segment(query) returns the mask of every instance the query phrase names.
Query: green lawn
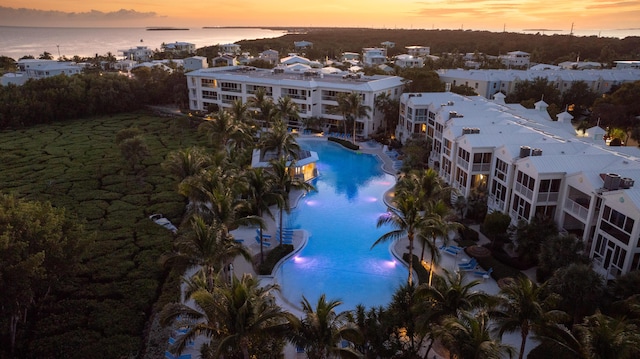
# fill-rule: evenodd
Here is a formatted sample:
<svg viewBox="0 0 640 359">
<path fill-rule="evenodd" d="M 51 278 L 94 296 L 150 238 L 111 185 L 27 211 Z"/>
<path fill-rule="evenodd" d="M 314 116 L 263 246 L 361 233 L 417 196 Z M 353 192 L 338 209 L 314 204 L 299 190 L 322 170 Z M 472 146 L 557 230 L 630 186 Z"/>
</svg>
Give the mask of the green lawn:
<svg viewBox="0 0 640 359">
<path fill-rule="evenodd" d="M 158 257 L 171 247 L 172 233 L 148 220 L 148 215 L 160 212 L 176 224 L 181 220 L 186 201 L 176 193 L 176 182 L 160 168 L 160 164 L 170 151 L 197 144 L 205 145 L 206 141 L 185 118 L 155 117 L 144 112 L 107 117 L 85 119 L 0 133 L 0 188 L 5 193 L 13 193 L 28 200 L 50 201 L 55 207 L 65 207 L 68 213 L 77 215 L 89 232 L 96 234 L 84 260 L 86 267 L 82 274 L 62 285 L 62 289 L 49 297 L 41 314 L 33 315 L 34 323 L 25 334 L 27 340 L 22 347 L 30 357 L 73 358 L 120 358 L 140 352 L 143 348 L 142 338 L 146 323 L 159 297 L 164 301 L 173 299 L 178 292 L 170 286 L 163 292 L 163 284 L 168 273 L 158 265 Z M 143 161 L 142 170 L 136 174 L 127 166 L 115 141 L 117 131 L 131 127 L 139 127 L 152 155 Z"/>
</svg>

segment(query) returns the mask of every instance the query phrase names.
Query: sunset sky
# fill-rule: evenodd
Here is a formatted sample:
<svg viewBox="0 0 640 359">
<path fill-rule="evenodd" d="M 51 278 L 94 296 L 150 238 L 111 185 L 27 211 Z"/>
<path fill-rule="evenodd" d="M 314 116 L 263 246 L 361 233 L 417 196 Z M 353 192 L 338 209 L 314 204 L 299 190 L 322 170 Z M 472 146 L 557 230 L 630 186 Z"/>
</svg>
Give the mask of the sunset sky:
<svg viewBox="0 0 640 359">
<path fill-rule="evenodd" d="M 525 29 L 553 29 L 569 33 L 573 22 L 576 30 L 588 30 L 599 31 L 640 28 L 640 1 L 549 0 L 482 0 L 474 1 L 452 0 L 425 0 L 419 1 L 397 0 L 338 0 L 310 1 L 256 0 L 232 1 L 192 0 L 187 1 L 165 0 L 112 0 L 103 2 L 80 0 L 3 0 L 0 9 L 0 26 L 134 26 L 138 27 L 155 26 L 183 26 L 187 27 L 220 26 L 317 26 L 432 29 L 461 29 L 501 31 L 521 31 Z"/>
</svg>

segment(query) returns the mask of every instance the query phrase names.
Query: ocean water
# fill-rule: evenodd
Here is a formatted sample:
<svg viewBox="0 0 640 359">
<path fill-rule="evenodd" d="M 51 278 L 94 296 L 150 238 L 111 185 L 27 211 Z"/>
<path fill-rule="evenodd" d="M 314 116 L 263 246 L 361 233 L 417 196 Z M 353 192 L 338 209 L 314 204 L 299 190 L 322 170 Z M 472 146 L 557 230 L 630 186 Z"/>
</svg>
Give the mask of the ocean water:
<svg viewBox="0 0 640 359">
<path fill-rule="evenodd" d="M 121 60 L 123 54 L 118 51 L 138 46 L 146 46 L 151 49 L 160 49 L 161 43 L 182 42 L 194 43 L 197 48 L 214 45 L 232 43 L 242 40 L 246 40 L 278 37 L 284 35 L 284 31 L 255 28 L 191 28 L 187 30 L 149 31 L 144 28 L 72 28 L 20 27 L 0 26 L 0 56 L 10 57 L 16 60 L 26 55 L 37 57 L 47 51 L 56 59 L 60 56 L 72 57 L 76 55 L 86 57 L 111 53 Z"/>
</svg>

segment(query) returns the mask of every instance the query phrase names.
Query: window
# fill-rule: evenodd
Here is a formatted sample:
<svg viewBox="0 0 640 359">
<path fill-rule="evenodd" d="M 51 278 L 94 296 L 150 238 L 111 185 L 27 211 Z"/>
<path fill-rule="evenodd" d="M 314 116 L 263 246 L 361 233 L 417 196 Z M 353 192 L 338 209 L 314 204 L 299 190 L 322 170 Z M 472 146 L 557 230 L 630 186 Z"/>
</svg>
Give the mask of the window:
<svg viewBox="0 0 640 359">
<path fill-rule="evenodd" d="M 302 90 L 290 88 L 283 88 L 282 91 L 282 95 L 283 97 L 287 96 L 293 99 L 307 100 L 307 92 L 306 90 Z"/>
<path fill-rule="evenodd" d="M 227 104 L 231 104 L 239 98 L 238 96 L 234 96 L 230 95 L 222 94 L 221 99 L 222 103 Z"/>
<path fill-rule="evenodd" d="M 456 176 L 455 178 L 458 183 L 460 187 L 466 187 L 467 179 L 467 173 L 463 170 L 459 168 L 457 168 L 456 171 Z"/>
<path fill-rule="evenodd" d="M 508 171 L 508 164 L 500 159 L 496 159 L 496 165 L 494 173 L 494 177 L 498 178 L 504 182 L 506 181 L 506 179 Z"/>
<path fill-rule="evenodd" d="M 271 86 L 267 86 L 253 85 L 249 84 L 247 85 L 246 86 L 246 90 L 247 94 L 254 94 L 260 89 L 264 90 L 266 95 L 268 96 L 272 96 L 273 95 L 273 91 Z"/>
<path fill-rule="evenodd" d="M 546 179 L 540 181 L 540 186 L 538 196 L 538 202 L 554 202 L 558 200 L 558 193 L 560 189 L 560 185 L 561 181 L 560 179 Z"/>
<path fill-rule="evenodd" d="M 458 157 L 468 162 L 470 157 L 470 153 L 462 148 L 459 148 L 458 151 Z"/>
<path fill-rule="evenodd" d="M 444 151 L 445 155 L 450 156 L 451 152 L 452 144 L 452 142 L 445 138 L 444 141 Z"/>
<path fill-rule="evenodd" d="M 504 185 L 496 181 L 496 179 L 493 179 L 491 190 L 491 194 L 494 198 L 494 200 L 501 202 L 499 203 L 504 203 L 506 198 L 507 189 Z"/>
<path fill-rule="evenodd" d="M 201 79 L 201 86 L 204 87 L 214 88 L 217 87 L 217 83 L 215 79 Z"/>
<path fill-rule="evenodd" d="M 442 145 L 440 141 L 436 140 L 434 140 L 433 143 L 433 151 L 438 154 L 440 154 L 442 149 Z"/>
<path fill-rule="evenodd" d="M 484 153 L 475 153 L 473 158 L 473 162 L 472 171 L 487 172 L 489 173 L 492 160 L 492 154 L 491 152 L 488 152 Z"/>
<path fill-rule="evenodd" d="M 521 171 L 518 171 L 517 175 L 516 184 L 514 187 L 514 189 L 524 195 L 529 199 L 533 199 L 533 190 L 535 186 L 535 179 Z"/>
<path fill-rule="evenodd" d="M 625 244 L 629 244 L 630 236 L 635 222 L 634 219 L 630 218 L 619 212 L 605 205 L 600 226 L 601 231 L 602 230 L 614 238 Z"/>
<path fill-rule="evenodd" d="M 217 93 L 213 91 L 202 90 L 202 95 L 203 99 L 217 100 Z"/>
<path fill-rule="evenodd" d="M 415 109 L 415 118 L 414 118 L 416 122 L 426 122 L 428 118 L 427 111 L 428 113 L 428 110 L 423 108 L 424 109 Z"/>
<path fill-rule="evenodd" d="M 523 219 L 528 221 L 530 213 L 531 206 L 532 205 L 523 198 L 517 195 L 514 195 L 514 200 L 512 206 L 512 210 L 517 214 L 518 218 L 519 219 Z"/>
<path fill-rule="evenodd" d="M 536 216 L 537 216 L 541 218 L 554 218 L 556 209 L 556 206 L 536 206 L 536 212 L 535 210 Z"/>
<path fill-rule="evenodd" d="M 221 82 L 220 85 L 221 90 L 227 92 L 237 92 L 237 93 L 241 92 L 241 84 L 237 83 L 227 82 Z"/>
</svg>

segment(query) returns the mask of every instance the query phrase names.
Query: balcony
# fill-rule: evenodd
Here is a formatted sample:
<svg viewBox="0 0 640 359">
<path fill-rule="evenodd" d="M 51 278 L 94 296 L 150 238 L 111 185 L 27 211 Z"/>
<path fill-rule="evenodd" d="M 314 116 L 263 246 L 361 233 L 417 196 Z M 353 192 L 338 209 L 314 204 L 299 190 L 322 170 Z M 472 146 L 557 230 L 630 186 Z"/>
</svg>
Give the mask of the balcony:
<svg viewBox="0 0 640 359">
<path fill-rule="evenodd" d="M 530 200 L 533 200 L 533 191 L 530 189 L 519 183 L 515 183 L 514 190 L 515 188 L 515 191 L 521 194 Z"/>
<path fill-rule="evenodd" d="M 537 197 L 537 201 L 540 202 L 557 202 L 558 198 L 558 192 L 546 192 L 542 193 L 539 193 Z"/>
<path fill-rule="evenodd" d="M 457 159 L 457 163 L 458 167 L 459 167 L 467 171 L 469 167 L 469 162 L 459 157 Z"/>
<path fill-rule="evenodd" d="M 491 164 L 489 163 L 474 163 L 472 166 L 472 172 L 483 172 L 488 174 L 489 170 L 490 172 Z"/>
<path fill-rule="evenodd" d="M 583 220 L 586 224 L 588 213 L 588 209 L 571 199 L 567 199 L 565 203 L 565 210 L 573 215 L 577 218 Z"/>
</svg>

